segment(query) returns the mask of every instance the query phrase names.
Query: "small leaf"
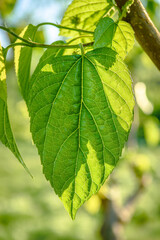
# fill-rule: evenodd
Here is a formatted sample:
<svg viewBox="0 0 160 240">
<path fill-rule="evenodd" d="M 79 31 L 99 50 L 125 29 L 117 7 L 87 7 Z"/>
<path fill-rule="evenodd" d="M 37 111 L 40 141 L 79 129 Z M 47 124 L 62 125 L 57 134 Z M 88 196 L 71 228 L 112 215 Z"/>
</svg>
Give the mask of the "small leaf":
<svg viewBox="0 0 160 240">
<path fill-rule="evenodd" d="M 99 190 L 102 185 L 115 166 L 120 156 L 123 148 L 128 136 L 133 117 L 134 100 L 132 90 L 132 83 L 130 75 L 125 65 L 114 50 L 107 48 L 100 48 L 83 55 L 62 56 L 58 57 L 50 56 L 35 78 L 30 91 L 28 107 L 31 120 L 31 130 L 34 141 L 38 149 L 43 167 L 43 171 L 47 180 L 49 180 L 56 193 L 61 199 L 65 207 L 74 220 L 78 208 L 88 199 Z"/>
<path fill-rule="evenodd" d="M 111 47 L 124 59 L 129 52 L 133 47 L 134 43 L 134 32 L 130 24 L 124 21 L 120 21 L 117 23 L 113 21 L 113 19 L 106 17 L 104 18 L 102 18 L 97 25 L 94 35 L 95 40 L 94 47 L 95 48 L 107 47 Z"/>
<path fill-rule="evenodd" d="M 114 35 L 116 30 L 116 25 L 112 18 L 104 17 L 106 18 L 102 18 L 97 25 L 96 29 L 95 30 L 94 36 L 95 40 L 94 44 L 94 48 L 100 48 L 108 46 L 106 47 L 111 47 Z"/>
<path fill-rule="evenodd" d="M 90 31 L 94 31 L 96 24 L 99 20 L 110 8 L 110 1 L 105 0 L 101 0 L 101 1 L 96 0 L 88 1 L 90 0 L 84 1 L 78 0 L 74 0 L 69 6 L 65 13 L 61 23 L 61 25 L 68 27 L 77 28 Z M 80 33 L 73 31 L 72 31 L 65 29 L 61 29 L 60 31 L 60 35 L 68 37 L 70 36 L 75 37 L 80 35 Z"/>
<path fill-rule="evenodd" d="M 28 86 L 30 75 L 30 70 L 32 55 L 32 49 L 31 47 L 17 46 L 15 48 L 15 68 L 18 79 L 19 86 L 23 97 L 26 100 L 28 93 Z M 25 38 L 23 39 L 32 40 L 33 42 L 37 29 L 37 27 L 30 24 L 31 25 L 26 26 L 19 36 Z M 18 39 L 16 42 L 22 42 L 22 41 Z"/>
<path fill-rule="evenodd" d="M 1 44 L 0 47 L 0 141 L 7 147 L 8 147 L 19 161 L 30 175 L 29 171 L 26 166 L 20 154 L 16 144 L 15 141 L 11 128 L 9 120 L 7 102 L 7 92 L 6 77 L 6 73 L 4 59 Z"/>
</svg>

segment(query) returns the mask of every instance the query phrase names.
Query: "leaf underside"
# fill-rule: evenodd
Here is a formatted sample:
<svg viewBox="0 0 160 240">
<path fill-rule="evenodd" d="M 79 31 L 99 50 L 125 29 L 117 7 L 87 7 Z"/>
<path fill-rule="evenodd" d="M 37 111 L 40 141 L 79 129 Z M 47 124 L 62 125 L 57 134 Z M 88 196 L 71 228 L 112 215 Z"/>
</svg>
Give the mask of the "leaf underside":
<svg viewBox="0 0 160 240">
<path fill-rule="evenodd" d="M 4 60 L 3 53 L 1 45 L 0 46 L 0 140 L 4 145 L 10 149 L 15 156 L 23 166 L 29 174 L 30 174 L 24 162 L 23 161 L 16 144 L 11 128 L 8 114 L 7 97 L 7 93 L 6 76 L 6 72 Z"/>
<path fill-rule="evenodd" d="M 43 167 L 43 171 L 47 180 L 49 180 L 56 193 L 61 199 L 65 207 L 74 220 L 77 211 L 80 206 L 95 193 L 99 190 L 102 185 L 115 166 L 120 156 L 128 135 L 131 126 L 133 115 L 134 100 L 132 90 L 132 83 L 131 78 L 126 66 L 116 52 L 109 48 L 99 48 L 82 55 L 63 56 L 55 57 L 55 54 L 49 56 L 45 65 L 40 63 L 38 71 L 34 74 L 32 78 L 28 100 L 28 107 L 31 120 L 31 130 L 34 141 L 38 149 Z"/>
</svg>

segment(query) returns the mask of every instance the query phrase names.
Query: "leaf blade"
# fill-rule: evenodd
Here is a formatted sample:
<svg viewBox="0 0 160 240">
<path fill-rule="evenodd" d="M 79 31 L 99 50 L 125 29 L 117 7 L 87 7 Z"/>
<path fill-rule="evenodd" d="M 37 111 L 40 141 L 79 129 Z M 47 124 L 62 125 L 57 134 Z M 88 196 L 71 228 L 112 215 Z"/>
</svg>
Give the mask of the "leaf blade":
<svg viewBox="0 0 160 240">
<path fill-rule="evenodd" d="M 69 27 L 82 29 L 92 31 L 94 31 L 96 23 L 97 23 L 102 16 L 106 13 L 109 8 L 109 4 L 110 3 L 105 0 L 101 0 L 100 2 L 96 0 L 92 0 L 92 2 L 88 1 L 86 1 L 74 0 L 69 6 L 65 13 L 61 22 L 61 25 Z M 78 36 L 81 34 L 80 33 L 72 31 L 65 29 L 61 29 L 60 31 L 60 35 L 65 36 Z"/>
<path fill-rule="evenodd" d="M 95 38 L 94 47 L 95 48 L 110 47 L 112 45 L 112 41 L 115 33 L 115 21 L 114 23 L 113 19 L 106 17 L 107 18 L 102 18 L 99 22 L 97 26 L 94 34 Z"/>
<path fill-rule="evenodd" d="M 79 207 L 96 192 L 97 192 L 113 169 L 121 154 L 123 146 L 127 139 L 132 122 L 134 102 L 132 90 L 132 82 L 130 76 L 126 67 L 119 56 L 112 49 L 106 48 L 102 48 L 89 52 L 83 56 L 78 55 L 57 57 L 58 58 L 51 57 L 48 61 L 45 71 L 41 69 L 30 94 L 30 103 L 28 107 L 31 119 L 31 130 L 34 141 L 38 149 L 43 167 L 43 171 L 46 177 L 50 182 L 56 193 L 61 199 L 65 207 L 73 219 Z"/>
</svg>

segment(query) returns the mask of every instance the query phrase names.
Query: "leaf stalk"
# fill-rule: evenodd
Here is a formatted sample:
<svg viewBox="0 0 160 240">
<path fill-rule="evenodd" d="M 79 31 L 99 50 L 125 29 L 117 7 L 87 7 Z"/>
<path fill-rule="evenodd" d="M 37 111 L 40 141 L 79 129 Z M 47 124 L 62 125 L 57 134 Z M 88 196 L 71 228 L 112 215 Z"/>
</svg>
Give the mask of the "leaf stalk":
<svg viewBox="0 0 160 240">
<path fill-rule="evenodd" d="M 72 45 L 64 44 L 54 44 L 48 45 L 50 44 L 44 44 L 31 41 L 23 38 L 19 36 L 11 30 L 9 28 L 2 26 L 0 26 L 0 30 L 1 29 L 16 37 L 18 39 L 22 41 L 22 42 L 13 43 L 9 45 L 5 48 L 5 54 L 7 54 L 8 49 L 12 48 L 10 47 L 23 46 L 31 47 L 46 48 L 64 48 L 68 49 L 79 48 L 79 44 Z M 83 47 L 92 46 L 93 44 L 93 42 L 91 42 L 83 44 Z M 37 27 L 43 25 L 48 23 L 42 23 L 38 25 L 37 26 Z"/>
<path fill-rule="evenodd" d="M 64 29 L 72 31 L 83 32 L 83 33 L 94 34 L 94 32 L 86 30 L 76 28 L 72 28 L 68 27 L 53 23 L 49 22 L 44 22 L 37 25 L 37 28 L 41 27 L 39 26 L 47 25 L 51 25 L 60 29 Z"/>
</svg>

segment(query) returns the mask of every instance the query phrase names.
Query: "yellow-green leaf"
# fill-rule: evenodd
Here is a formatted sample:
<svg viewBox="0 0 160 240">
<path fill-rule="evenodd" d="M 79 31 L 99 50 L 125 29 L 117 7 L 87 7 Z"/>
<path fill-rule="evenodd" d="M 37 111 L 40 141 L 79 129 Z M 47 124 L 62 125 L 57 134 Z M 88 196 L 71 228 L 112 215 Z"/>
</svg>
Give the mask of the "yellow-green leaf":
<svg viewBox="0 0 160 240">
<path fill-rule="evenodd" d="M 7 93 L 6 76 L 6 72 L 4 60 L 3 53 L 1 45 L 0 46 L 0 140 L 4 145 L 10 149 L 15 156 L 27 171 L 30 174 L 20 154 L 15 141 L 11 128 L 8 114 L 7 99 Z"/>
<path fill-rule="evenodd" d="M 110 8 L 109 1 L 105 0 L 99 0 L 101 1 L 95 0 L 91 0 L 93 1 L 88 0 L 84 1 L 78 0 L 73 0 L 66 11 L 62 20 L 61 25 L 68 27 L 77 28 L 90 31 L 94 31 L 96 25 L 99 20 L 109 9 Z M 65 29 L 61 29 L 60 31 L 60 35 L 68 37 L 70 36 L 72 37 L 82 35 L 78 32 L 72 31 Z"/>
<path fill-rule="evenodd" d="M 28 94 L 28 88 L 30 76 L 30 70 L 32 55 L 32 49 L 31 47 L 17 46 L 15 48 L 15 67 L 16 73 L 18 80 L 19 86 L 23 97 L 26 101 Z M 26 26 L 19 36 L 31 41 L 33 41 L 37 30 L 37 27 L 30 24 L 31 25 Z M 16 42 L 18 43 L 22 42 L 22 41 L 18 39 Z"/>
</svg>

